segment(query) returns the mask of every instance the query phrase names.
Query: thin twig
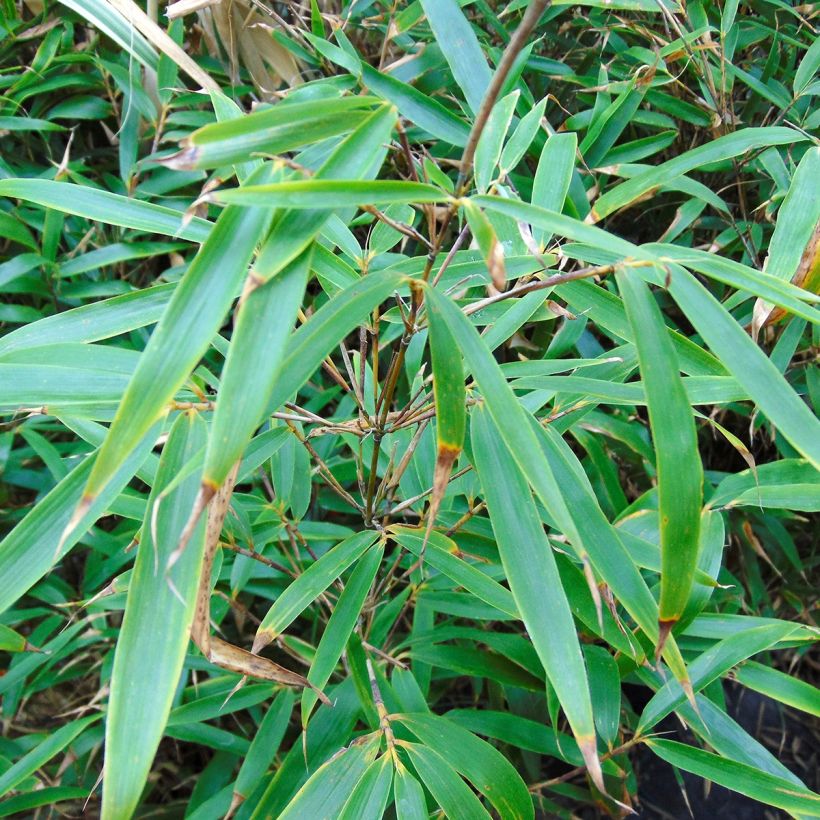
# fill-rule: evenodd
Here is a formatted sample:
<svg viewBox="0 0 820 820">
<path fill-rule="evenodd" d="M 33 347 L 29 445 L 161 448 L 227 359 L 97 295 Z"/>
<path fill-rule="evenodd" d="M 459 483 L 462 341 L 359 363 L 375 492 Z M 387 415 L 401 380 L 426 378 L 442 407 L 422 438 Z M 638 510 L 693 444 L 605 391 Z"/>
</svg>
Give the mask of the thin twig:
<svg viewBox="0 0 820 820">
<path fill-rule="evenodd" d="M 476 148 L 496 101 L 517 57 L 525 46 L 531 32 L 552 0 L 533 0 L 528 7 L 519 25 L 506 47 L 477 113 L 476 118 L 469 135 L 461 160 L 461 165 L 455 189 L 459 197 L 466 192 L 466 183 L 472 169 Z"/>
</svg>

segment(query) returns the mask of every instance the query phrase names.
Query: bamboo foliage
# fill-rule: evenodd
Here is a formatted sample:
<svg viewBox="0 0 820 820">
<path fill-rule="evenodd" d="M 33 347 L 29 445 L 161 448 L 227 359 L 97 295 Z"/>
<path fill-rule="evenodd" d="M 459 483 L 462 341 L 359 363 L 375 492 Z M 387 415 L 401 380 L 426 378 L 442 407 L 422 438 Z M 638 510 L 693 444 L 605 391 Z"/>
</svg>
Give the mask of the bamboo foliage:
<svg viewBox="0 0 820 820">
<path fill-rule="evenodd" d="M 820 57 L 801 8 L 583 0 L 580 14 L 544 0 L 498 4 L 427 0 L 416 3 L 172 3 L 163 16 L 130 0 L 62 0 L 64 19 L 45 6 L 5 4 L 0 130 L 11 147 L 0 160 L 0 496 L 6 504 L 0 522 L 0 700 L 10 733 L 0 746 L 0 815 L 85 799 L 101 775 L 101 817 L 136 817 L 569 817 L 586 802 L 616 817 L 636 807 L 634 750 L 640 746 L 666 764 L 802 818 L 820 811 L 810 786 L 730 716 L 733 692 L 747 690 L 816 717 L 818 692 L 804 676 L 813 642 L 807 516 L 820 509 L 820 384 L 814 364 L 819 321 L 816 73 Z M 25 723 L 46 695 L 71 701 L 45 730 Z M 657 734 L 672 713 L 690 730 L 683 743 Z"/>
</svg>

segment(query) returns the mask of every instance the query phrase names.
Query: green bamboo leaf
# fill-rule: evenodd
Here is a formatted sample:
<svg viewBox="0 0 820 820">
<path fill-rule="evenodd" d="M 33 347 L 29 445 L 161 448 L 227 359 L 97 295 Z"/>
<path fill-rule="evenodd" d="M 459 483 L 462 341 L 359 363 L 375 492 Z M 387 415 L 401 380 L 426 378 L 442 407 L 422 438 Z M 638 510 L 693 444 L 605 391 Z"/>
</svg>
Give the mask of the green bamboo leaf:
<svg viewBox="0 0 820 820">
<path fill-rule="evenodd" d="M 477 790 L 487 798 L 501 817 L 534 818 L 533 801 L 522 778 L 509 761 L 496 749 L 470 732 L 440 716 L 430 713 L 397 714 L 394 719 L 410 730 L 426 748 L 447 750 L 447 761 L 458 772 L 469 780 Z"/>
<path fill-rule="evenodd" d="M 88 727 L 100 719 L 100 715 L 94 715 L 73 721 L 46 735 L 44 739 L 22 756 L 10 767 L 0 775 L 0 797 L 8 793 L 69 745 Z"/>
<path fill-rule="evenodd" d="M 429 645 L 429 633 L 422 633 L 427 639 L 419 638 L 414 644 L 410 656 L 427 664 L 451 671 L 457 675 L 489 679 L 503 686 L 511 686 L 534 692 L 544 692 L 544 680 L 542 674 L 534 675 L 518 664 L 496 652 L 469 646 L 441 645 Z M 425 592 L 424 597 L 436 611 L 473 618 L 481 617 L 481 613 L 467 595 L 461 607 L 456 606 L 452 610 L 447 606 L 448 602 L 458 598 L 453 592 L 448 596 Z M 491 611 L 485 616 L 485 620 L 498 620 Z"/>
<path fill-rule="evenodd" d="M 251 795 L 261 781 L 278 751 L 286 732 L 293 708 L 295 697 L 293 690 L 286 687 L 280 691 L 268 709 L 254 736 L 247 754 L 243 760 L 234 785 L 233 794 L 233 803 L 235 808 Z"/>
<path fill-rule="evenodd" d="M 0 651 L 16 653 L 35 650 L 35 647 L 30 644 L 25 637 L 4 624 L 0 624 Z"/>
<path fill-rule="evenodd" d="M 469 200 L 464 202 L 464 210 L 468 225 L 485 261 L 492 282 L 498 290 L 503 290 L 506 286 L 506 272 L 503 245 L 499 241 L 494 227 L 484 212 Z"/>
<path fill-rule="evenodd" d="M 591 320 L 619 338 L 634 342 L 634 337 L 621 300 L 610 292 L 587 281 L 579 280 L 558 286 L 555 292 L 575 310 L 589 316 Z M 727 375 L 727 371 L 715 357 L 680 333 L 670 329 L 669 334 L 674 344 L 682 370 L 687 373 L 695 375 Z"/>
<path fill-rule="evenodd" d="M 598 645 L 584 644 L 583 651 L 589 682 L 591 700 L 595 704 L 594 713 L 595 725 L 601 737 L 611 749 L 618 735 L 621 707 L 621 679 L 616 661 L 607 649 Z"/>
<path fill-rule="evenodd" d="M 456 0 L 421 0 L 422 7 L 435 37 L 449 65 L 456 82 L 463 92 L 468 105 L 474 114 L 478 111 L 491 80 L 491 72 L 478 41 L 475 33 Z"/>
<path fill-rule="evenodd" d="M 148 258 L 172 252 L 186 250 L 187 244 L 180 242 L 115 242 L 104 247 L 80 254 L 60 263 L 59 268 L 60 277 L 70 277 L 107 266 L 130 260 Z"/>
<path fill-rule="evenodd" d="M 490 817 L 476 796 L 458 775 L 448 761 L 442 755 L 426 746 L 402 741 L 401 748 L 406 751 L 411 762 L 422 782 L 429 790 L 438 804 L 450 820 L 482 820 Z"/>
<path fill-rule="evenodd" d="M 520 92 L 515 90 L 496 102 L 478 141 L 476 148 L 474 165 L 475 169 L 476 187 L 480 193 L 486 193 L 492 180 L 501 156 L 502 147 L 513 116 Z"/>
<path fill-rule="evenodd" d="M 0 802 L 0 817 L 6 817 L 25 813 L 25 816 L 31 816 L 31 810 L 43 807 L 53 807 L 64 801 L 86 800 L 88 796 L 88 789 L 83 787 L 69 786 L 42 787 L 32 792 L 24 792 L 6 800 Z"/>
<path fill-rule="evenodd" d="M 216 191 L 208 196 L 216 202 L 249 206 L 269 205 L 292 209 L 321 209 L 331 207 L 339 208 L 366 205 L 378 206 L 399 203 L 434 203 L 447 201 L 448 195 L 434 186 L 423 183 L 382 180 L 368 181 L 312 178 L 303 180 L 260 185 L 251 185 Z"/>
<path fill-rule="evenodd" d="M 432 532 L 426 545 L 425 560 L 435 569 L 440 572 L 484 602 L 513 618 L 520 617 L 514 598 L 507 589 L 459 556 L 460 551 L 454 542 L 441 533 Z M 425 542 L 425 537 L 422 530 L 401 525 L 393 525 L 389 530 L 399 544 L 415 555 L 420 556 Z"/>
<path fill-rule="evenodd" d="M 820 796 L 787 780 L 765 772 L 759 769 L 676 741 L 654 739 L 645 742 L 656 754 L 668 763 L 766 804 L 778 807 L 791 813 L 815 816 L 820 812 Z"/>
<path fill-rule="evenodd" d="M 572 132 L 551 135 L 545 142 L 539 160 L 533 182 L 532 201 L 533 205 L 551 212 L 561 213 L 570 185 L 575 166 L 577 149 L 577 135 Z M 532 232 L 541 250 L 549 243 L 552 232 L 539 227 Z"/>
<path fill-rule="evenodd" d="M 764 264 L 764 271 L 778 279 L 804 286 L 808 289 L 817 284 L 811 281 L 815 249 L 811 247 L 813 237 L 820 235 L 820 195 L 817 190 L 816 180 L 820 177 L 820 147 L 813 147 L 805 152 L 795 172 L 787 193 L 779 210 L 774 232 L 769 243 L 768 255 Z M 753 323 L 756 330 L 769 320 L 772 313 L 772 305 L 759 301 L 755 306 Z"/>
<path fill-rule="evenodd" d="M 523 621 L 593 776 L 601 777 L 598 766 L 592 708 L 586 672 L 571 611 L 565 597 L 553 555 L 525 478 L 503 443 L 500 431 L 483 408 L 476 408 L 472 414 L 471 433 L 475 462 L 482 485 L 505 574 Z"/>
<path fill-rule="evenodd" d="M 681 176 L 704 165 L 739 156 L 752 149 L 780 145 L 790 145 L 804 138 L 790 128 L 773 126 L 741 129 L 679 155 L 624 182 L 602 195 L 596 202 L 591 213 L 592 220 L 598 221 L 633 202 L 642 195 L 669 183 Z"/>
<path fill-rule="evenodd" d="M 156 322 L 161 316 L 172 296 L 175 284 L 157 286 L 93 303 L 52 315 L 18 328 L 0 339 L 0 354 L 21 349 L 74 342 L 92 342 L 118 335 Z"/>
<path fill-rule="evenodd" d="M 778 670 L 753 661 L 748 661 L 734 671 L 733 677 L 744 686 L 816 717 L 820 717 L 820 690 L 809 682 L 801 680 Z"/>
<path fill-rule="evenodd" d="M 719 508 L 737 506 L 762 506 L 762 499 L 767 490 L 776 490 L 783 487 L 788 492 L 802 486 L 816 484 L 818 479 L 818 470 L 807 461 L 800 459 L 782 459 L 777 461 L 727 476 L 721 481 L 708 503 L 710 507 Z M 760 499 L 754 500 L 759 493 Z"/>
<path fill-rule="evenodd" d="M 635 337 L 640 369 L 646 391 L 650 423 L 656 456 L 659 501 L 661 558 L 662 562 L 659 610 L 660 649 L 666 636 L 683 614 L 692 588 L 698 555 L 701 508 L 703 501 L 703 470 L 698 449 L 697 434 L 692 411 L 679 371 L 679 365 L 661 313 L 647 285 L 629 274 L 618 272 L 616 278 Z"/>
<path fill-rule="evenodd" d="M 396 766 L 393 784 L 394 792 L 394 802 L 397 820 L 427 820 L 429 816 L 422 786 L 419 782 L 398 759 Z"/>
<path fill-rule="evenodd" d="M 491 210 L 532 226 L 547 233 L 565 237 L 605 252 L 610 259 L 614 253 L 619 257 L 651 261 L 657 261 L 657 257 L 642 247 L 637 246 L 611 233 L 563 214 L 517 200 L 489 195 L 479 195 L 471 198 L 470 202 L 480 208 Z M 562 150 L 567 153 L 568 146 L 562 146 Z"/>
<path fill-rule="evenodd" d="M 563 760 L 573 766 L 583 765 L 583 758 L 574 740 L 571 736 L 556 731 L 546 724 L 513 714 L 487 709 L 476 710 L 470 709 L 454 709 L 446 713 L 446 717 L 451 721 L 477 734 L 513 745 L 521 749 Z"/>
<path fill-rule="evenodd" d="M 66 130 L 63 126 L 49 120 L 23 116 L 19 117 L 9 116 L 0 116 L 0 129 L 11 131 L 35 131 L 39 132 L 48 131 L 62 131 Z M 24 230 L 21 225 L 21 230 Z"/>
<path fill-rule="evenodd" d="M 78 504 L 98 453 L 91 454 L 38 502 L 0 543 L 0 612 L 4 612 L 54 566 L 85 534 L 92 524 L 105 513 L 148 457 L 161 430 L 161 424 L 153 426 L 117 468 L 107 486 L 93 501 L 66 539 L 61 539 L 60 533 L 64 531 L 72 517 L 72 512 Z"/>
<path fill-rule="evenodd" d="M 158 57 L 153 47 L 137 29 L 112 6 L 102 0 L 59 0 L 63 5 L 71 9 L 91 23 L 147 68 L 156 70 L 158 63 Z"/>
<path fill-rule="evenodd" d="M 630 124 L 646 93 L 647 85 L 638 85 L 634 80 L 596 119 L 580 146 L 580 150 L 588 167 L 595 168 L 599 166 L 604 158 L 623 132 Z"/>
<path fill-rule="evenodd" d="M 393 765 L 389 755 L 385 754 L 371 763 L 338 815 L 339 820 L 381 820 L 388 803 L 393 779 Z"/>
<path fill-rule="evenodd" d="M 347 748 L 317 769 L 302 787 L 279 816 L 279 820 L 298 820 L 302 818 L 311 818 L 317 820 L 336 820 L 344 805 L 378 753 L 379 740 L 370 736 Z"/>
<path fill-rule="evenodd" d="M 436 303 L 427 304 L 428 331 L 433 373 L 433 388 L 436 411 L 436 430 L 437 450 L 431 501 L 427 514 L 426 539 L 432 530 L 441 501 L 445 495 L 452 468 L 463 447 L 466 424 L 466 392 L 464 384 L 462 359 L 455 340 Z"/>
<path fill-rule="evenodd" d="M 312 34 L 306 33 L 304 35 L 322 56 L 340 66 L 356 76 L 360 75 L 362 71 L 362 62 L 353 48 L 341 48 L 324 39 L 322 34 Z M 336 35 L 337 40 L 347 46 L 349 42 L 342 33 Z M 316 0 L 313 0 L 314 9 Z"/>
<path fill-rule="evenodd" d="M 545 97 L 530 110 L 519 122 L 502 152 L 499 166 L 502 174 L 509 174 L 518 164 L 531 145 L 539 131 L 546 106 L 547 98 Z"/>
<path fill-rule="evenodd" d="M 815 38 L 807 50 L 802 59 L 794 74 L 793 83 L 793 89 L 795 97 L 800 96 L 808 87 L 820 68 L 820 42 Z"/>
<path fill-rule="evenodd" d="M 808 303 L 816 304 L 820 300 L 820 296 L 798 287 L 790 282 L 780 280 L 770 274 L 758 271 L 746 265 L 699 250 L 658 243 L 652 243 L 642 246 L 647 250 L 656 254 L 664 261 L 672 261 L 705 275 L 715 280 L 755 295 L 815 324 L 820 323 L 820 312 Z"/>
<path fill-rule="evenodd" d="M 312 602 L 351 565 L 364 555 L 367 550 L 375 543 L 379 536 L 378 532 L 370 530 L 354 534 L 331 549 L 314 563 L 281 593 L 260 624 L 255 637 L 253 651 L 257 652 L 281 634 L 299 615 Z"/>
<path fill-rule="evenodd" d="M 209 237 L 186 272 L 143 352 L 138 366 L 129 384 L 91 474 L 84 495 L 85 505 L 104 488 L 118 465 L 150 426 L 167 412 L 167 404 L 199 361 L 222 322 L 247 268 L 256 246 L 269 225 L 273 213 L 268 209 L 247 209 L 229 207 L 222 213 Z M 268 169 L 262 168 L 259 173 L 267 177 Z"/>
<path fill-rule="evenodd" d="M 368 550 L 357 563 L 346 584 L 334 608 L 318 646 L 307 677 L 308 681 L 319 690 L 324 689 L 343 653 L 348 640 L 360 616 L 364 603 L 380 565 L 384 551 L 383 544 L 378 544 L 373 548 Z M 313 709 L 318 699 L 314 690 L 305 687 L 302 696 L 301 706 L 302 728 L 306 728 Z"/>
<path fill-rule="evenodd" d="M 83 185 L 43 179 L 1 179 L 0 184 L 0 195 L 19 199 L 62 212 L 105 224 L 181 238 L 200 243 L 206 240 L 213 226 L 208 221 L 194 216 L 187 224 L 184 215 L 173 209 Z"/>
<path fill-rule="evenodd" d="M 67 405 L 95 402 L 116 402 L 122 397 L 130 380 L 128 374 L 78 367 L 55 366 L 43 364 L 21 364 L 0 362 L 0 378 L 4 386 L 0 408 L 0 412 L 15 412 L 23 408 L 33 408 L 54 404 Z"/>
<path fill-rule="evenodd" d="M 182 150 L 164 162 L 169 167 L 180 170 L 217 168 L 221 166 L 244 162 L 259 156 L 285 153 L 308 144 L 349 132 L 368 117 L 376 100 L 372 97 L 350 96 L 331 100 L 326 99 L 303 102 L 280 103 L 238 118 L 207 125 L 199 129 L 184 140 Z"/>
<path fill-rule="evenodd" d="M 211 695 L 202 696 L 176 707 L 171 710 L 167 723 L 168 727 L 201 723 L 257 705 L 271 697 L 271 687 L 267 684 L 254 684 L 242 688 L 239 692 L 234 693 L 226 703 L 226 692 L 230 694 L 230 689 Z"/>
<path fill-rule="evenodd" d="M 448 108 L 414 87 L 399 80 L 386 73 L 377 71 L 370 66 L 362 65 L 362 82 L 373 93 L 396 106 L 402 117 L 411 121 L 434 137 L 458 147 L 466 146 L 469 135 L 469 126 Z"/>
<path fill-rule="evenodd" d="M 205 530 L 203 521 L 183 558 L 165 575 L 166 559 L 175 549 L 199 486 L 199 473 L 192 473 L 166 497 L 159 497 L 187 462 L 202 449 L 206 440 L 205 424 L 195 413 L 179 415 L 164 447 L 142 530 L 143 534 L 130 583 L 123 622 L 115 652 L 106 729 L 102 818 L 127 818 L 133 814 L 142 793 L 169 714 L 188 646 L 200 573 Z"/>
<path fill-rule="evenodd" d="M 248 279 L 237 310 L 234 330 L 217 397 L 217 405 L 209 439 L 203 481 L 213 492 L 221 486 L 232 467 L 241 456 L 261 421 L 285 354 L 286 342 L 294 325 L 308 279 L 312 252 L 308 249 L 276 277 L 262 285 L 257 285 L 253 275 Z"/>
<path fill-rule="evenodd" d="M 769 359 L 716 299 L 688 272 L 678 268 L 673 271 L 669 291 L 689 320 L 712 350 L 785 438 L 816 467 L 820 469 L 820 423 Z"/>
<path fill-rule="evenodd" d="M 755 767 L 760 770 L 782 778 L 796 785 L 800 788 L 805 788 L 805 784 L 780 762 L 758 741 L 751 736 L 716 704 L 703 695 L 698 695 L 697 704 L 700 716 L 688 705 L 681 708 L 681 713 L 698 736 L 720 755 Z"/>
<path fill-rule="evenodd" d="M 614 405 L 644 405 L 648 403 L 647 386 L 646 381 L 630 382 L 626 384 L 581 376 L 567 375 L 563 376 L 533 376 L 518 378 L 511 383 L 515 390 L 549 390 L 558 394 L 569 394 Z M 750 395 L 734 378 L 719 376 L 694 376 L 681 379 L 686 405 L 719 404 L 748 400 Z"/>
<path fill-rule="evenodd" d="M 721 39 L 724 39 L 731 30 L 734 23 L 739 3 L 739 0 L 729 0 L 724 6 L 721 17 L 720 28 Z"/>
<path fill-rule="evenodd" d="M 785 623 L 777 623 L 750 628 L 722 640 L 698 656 L 689 666 L 690 679 L 693 689 L 697 691 L 728 672 L 732 667 L 753 655 L 766 650 L 791 636 L 797 629 L 797 625 Z M 686 696 L 677 681 L 669 681 L 657 692 L 645 707 L 640 719 L 637 731 L 641 733 L 648 731 L 667 715 L 685 701 Z"/>
</svg>

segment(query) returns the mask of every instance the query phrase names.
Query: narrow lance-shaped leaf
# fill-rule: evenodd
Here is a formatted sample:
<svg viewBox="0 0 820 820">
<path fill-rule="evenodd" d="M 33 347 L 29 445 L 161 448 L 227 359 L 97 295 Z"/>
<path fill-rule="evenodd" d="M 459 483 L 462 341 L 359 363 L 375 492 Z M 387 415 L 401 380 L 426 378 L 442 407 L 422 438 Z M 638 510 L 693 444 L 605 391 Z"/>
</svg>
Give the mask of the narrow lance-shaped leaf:
<svg viewBox="0 0 820 820">
<path fill-rule="evenodd" d="M 687 271 L 674 265 L 669 291 L 684 313 L 703 339 L 789 443 L 816 467 L 820 469 L 820 423 L 772 362 L 717 300 Z"/>
<path fill-rule="evenodd" d="M 697 691 L 715 680 L 737 664 L 753 655 L 763 651 L 790 637 L 800 627 L 785 621 L 744 630 L 718 642 L 701 654 L 690 664 L 689 669 L 693 688 Z M 638 726 L 638 733 L 644 733 L 648 731 L 684 701 L 684 693 L 675 681 L 668 681 L 652 698 L 643 710 Z"/>
<path fill-rule="evenodd" d="M 15 653 L 27 651 L 37 651 L 36 647 L 29 643 L 25 637 L 13 629 L 3 624 L 0 624 L 0 651 Z"/>
<path fill-rule="evenodd" d="M 470 201 L 464 201 L 465 215 L 469 226 L 488 268 L 494 286 L 499 290 L 504 290 L 506 283 L 506 272 L 503 246 L 498 240 L 495 230 L 487 217 L 480 208 Z"/>
<path fill-rule="evenodd" d="M 166 413 L 168 403 L 201 358 L 219 327 L 245 273 L 255 247 L 269 225 L 272 213 L 269 209 L 247 209 L 232 207 L 222 213 L 209 237 L 186 272 L 140 358 L 139 364 L 129 384 L 89 478 L 78 513 L 90 503 L 107 484 L 119 464 L 151 426 Z M 269 174 L 266 166 L 257 173 L 264 179 Z"/>
<path fill-rule="evenodd" d="M 181 213 L 173 209 L 106 191 L 66 182 L 41 179 L 0 179 L 0 195 L 17 198 L 56 210 L 106 224 L 182 238 L 197 242 L 205 242 L 213 225 L 196 216 L 186 224 Z"/>
<path fill-rule="evenodd" d="M 397 820 L 426 820 L 429 816 L 422 786 L 402 762 L 397 760 L 393 783 L 394 793 L 394 803 Z"/>
<path fill-rule="evenodd" d="M 437 451 L 431 500 L 427 515 L 425 544 L 422 548 L 422 556 L 442 500 L 445 494 L 452 468 L 463 447 L 466 424 L 466 393 L 463 374 L 463 364 L 457 343 L 443 318 L 437 302 L 427 302 L 428 323 L 433 375 L 433 388 L 436 411 L 436 423 Z"/>
<path fill-rule="evenodd" d="M 374 97 L 350 96 L 332 100 L 325 99 L 299 103 L 278 104 L 237 118 L 207 125 L 195 131 L 183 141 L 183 150 L 165 160 L 165 164 L 176 169 L 217 168 L 221 166 L 251 160 L 256 155 L 281 154 L 311 143 L 347 132 L 361 123 L 370 113 L 369 109 L 378 101 Z"/>
<path fill-rule="evenodd" d="M 308 250 L 271 281 L 259 286 L 254 268 L 250 274 L 238 306 L 234 331 L 222 375 L 213 422 L 209 438 L 203 482 L 213 492 L 221 485 L 233 465 L 241 456 L 263 416 L 267 402 L 284 358 L 286 343 L 294 325 L 307 283 L 312 253 Z"/>
<path fill-rule="evenodd" d="M 115 652 L 106 729 L 105 764 L 102 818 L 127 818 L 133 814 L 143 790 L 171 708 L 189 641 L 204 540 L 204 524 L 200 526 L 185 557 L 170 572 L 170 585 L 164 571 L 167 557 L 175 547 L 199 484 L 199 473 L 190 474 L 173 492 L 160 500 L 160 495 L 177 474 L 204 446 L 206 438 L 205 423 L 194 413 L 184 413 L 177 419 L 164 446 L 157 477 L 149 501 L 143 533 L 130 583 L 123 622 Z"/>
<path fill-rule="evenodd" d="M 386 754 L 371 763 L 359 782 L 353 790 L 338 816 L 338 820 L 376 820 L 383 817 L 389 799 L 394 769 L 390 754 Z"/>
<path fill-rule="evenodd" d="M 476 147 L 475 158 L 475 171 L 476 185 L 479 192 L 484 193 L 488 190 L 501 155 L 502 146 L 511 122 L 520 93 L 517 89 L 496 102 Z"/>
<path fill-rule="evenodd" d="M 411 121 L 434 137 L 460 147 L 466 146 L 469 134 L 469 126 L 449 108 L 437 101 L 434 97 L 428 96 L 413 86 L 400 81 L 388 73 L 378 71 L 363 63 L 361 77 L 364 86 L 379 96 L 395 105 L 404 118 Z"/>
<path fill-rule="evenodd" d="M 682 616 L 692 589 L 698 554 L 701 509 L 703 498 L 703 471 L 700 459 L 693 413 L 680 374 L 678 360 L 661 313 L 647 285 L 636 277 L 624 272 L 617 272 L 617 281 L 635 337 L 640 369 L 643 380 L 656 456 L 660 522 L 661 572 L 658 655 L 669 632 Z"/>
<path fill-rule="evenodd" d="M 446 193 L 431 185 L 423 183 L 388 180 L 322 179 L 310 179 L 240 187 L 220 190 L 208 195 L 210 200 L 224 203 L 250 206 L 269 205 L 293 209 L 326 209 L 330 202 L 337 208 L 365 205 L 385 205 L 397 203 L 433 203 L 446 201 L 449 197 Z"/>
<path fill-rule="evenodd" d="M 358 561 L 345 586 L 334 608 L 318 646 L 307 677 L 308 681 L 319 690 L 324 688 L 343 653 L 349 637 L 359 617 L 366 598 L 379 567 L 384 551 L 383 544 L 377 544 Z M 307 725 L 312 711 L 318 699 L 314 689 L 305 689 L 302 696 L 301 709 L 301 719 L 303 730 Z"/>
<path fill-rule="evenodd" d="M 770 243 L 764 270 L 779 279 L 789 281 L 812 292 L 816 291 L 820 282 L 820 196 L 817 181 L 820 177 L 820 147 L 814 147 L 805 152 L 796 170 L 785 198 L 778 213 L 776 225 Z M 758 299 L 755 304 L 753 318 L 753 330 L 754 334 L 765 324 L 775 321 L 783 316 L 783 310 L 775 311 L 772 305 Z"/>
<path fill-rule="evenodd" d="M 540 156 L 533 183 L 532 204 L 546 210 L 561 213 L 570 185 L 575 165 L 577 149 L 577 135 L 573 132 L 553 134 L 546 140 Z M 545 247 L 551 236 L 551 232 L 547 232 L 537 226 L 532 232 L 541 250 Z"/>
<path fill-rule="evenodd" d="M 766 804 L 775 806 L 797 816 L 816 817 L 820 812 L 820 796 L 787 780 L 760 770 L 757 766 L 750 766 L 683 743 L 659 738 L 645 741 L 652 751 L 668 763 Z"/>
<path fill-rule="evenodd" d="M 486 409 L 479 407 L 472 411 L 471 433 L 474 456 L 505 574 L 528 633 L 560 702 L 592 776 L 601 789 L 603 784 L 597 752 L 592 708 L 586 671 L 571 611 L 563 590 L 553 554 L 526 480 L 501 439 L 499 431 Z"/>
<path fill-rule="evenodd" d="M 513 618 L 519 618 L 519 614 L 513 597 L 507 589 L 476 567 L 468 563 L 458 556 L 458 547 L 452 540 L 441 533 L 432 532 L 426 542 L 425 560 L 435 569 L 484 602 Z M 393 534 L 400 545 L 415 555 L 420 556 L 425 543 L 425 538 L 420 528 L 413 528 L 403 525 L 393 525 L 387 530 Z"/>
<path fill-rule="evenodd" d="M 3 796 L 20 784 L 71 743 L 89 726 L 99 720 L 100 715 L 94 715 L 80 719 L 75 720 L 46 735 L 42 741 L 23 755 L 11 766 L 0 775 L 0 796 Z"/>
<path fill-rule="evenodd" d="M 463 92 L 469 107 L 475 113 L 479 110 L 492 76 L 474 30 L 467 19 L 457 0 L 422 0 L 422 6 L 434 35 L 457 83 Z"/>
<path fill-rule="evenodd" d="M 152 45 L 144 38 L 143 34 L 130 25 L 127 19 L 103 0 L 59 0 L 62 4 L 90 22 L 97 28 L 139 61 L 143 65 L 155 71 L 158 64 L 157 55 Z"/>
<path fill-rule="evenodd" d="M 230 815 L 246 800 L 257 786 L 269 767 L 278 750 L 287 729 L 294 703 L 294 695 L 292 689 L 283 689 L 276 697 L 268 709 L 254 736 L 247 754 L 242 762 L 234 787 Z"/>
<path fill-rule="evenodd" d="M 820 690 L 809 682 L 754 661 L 750 661 L 734 670 L 734 678 L 744 686 L 816 717 L 820 717 Z"/>
<path fill-rule="evenodd" d="M 531 145 L 541 127 L 541 123 L 547 103 L 546 96 L 530 110 L 521 120 L 516 127 L 512 135 L 504 146 L 499 163 L 499 167 L 502 174 L 506 175 L 515 168 Z"/>
<path fill-rule="evenodd" d="M 350 566 L 362 556 L 375 542 L 380 535 L 376 532 L 371 530 L 354 534 L 335 546 L 313 564 L 292 583 L 279 597 L 263 619 L 257 631 L 253 646 L 253 653 L 258 652 L 285 630 L 299 615 L 314 600 Z"/>
<path fill-rule="evenodd" d="M 739 130 L 679 155 L 624 182 L 607 192 L 598 199 L 590 215 L 593 221 L 597 221 L 630 204 L 643 194 L 658 188 L 703 165 L 738 156 L 751 149 L 777 145 L 790 145 L 805 138 L 790 128 L 774 126 L 770 127 L 748 128 Z"/>
<path fill-rule="evenodd" d="M 168 284 L 153 287 L 85 305 L 52 315 L 18 328 L 0 339 L 0 355 L 16 350 L 70 342 L 93 342 L 154 323 L 160 318 L 174 291 L 176 285 Z"/>
</svg>

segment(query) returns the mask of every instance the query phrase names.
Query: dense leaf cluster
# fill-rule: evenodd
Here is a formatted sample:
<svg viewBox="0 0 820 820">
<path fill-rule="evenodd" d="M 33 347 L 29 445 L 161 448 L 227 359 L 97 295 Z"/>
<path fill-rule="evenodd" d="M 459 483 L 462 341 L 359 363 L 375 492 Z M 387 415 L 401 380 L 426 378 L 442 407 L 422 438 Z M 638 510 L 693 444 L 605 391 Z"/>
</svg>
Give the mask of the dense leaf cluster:
<svg viewBox="0 0 820 820">
<path fill-rule="evenodd" d="M 528 818 L 641 809 L 641 761 L 650 757 L 799 818 L 820 815 L 810 762 L 740 725 L 732 706 L 738 692 L 755 692 L 791 711 L 820 717 L 814 670 L 817 547 L 809 517 L 820 508 L 820 380 L 817 369 L 820 266 L 820 42 L 814 33 L 816 9 L 776 1 L 584 0 L 578 3 L 514 0 L 312 0 L 299 3 L 174 3 L 163 10 L 131 0 L 0 0 L 0 705 L 0 815 L 235 818 Z"/>
</svg>

